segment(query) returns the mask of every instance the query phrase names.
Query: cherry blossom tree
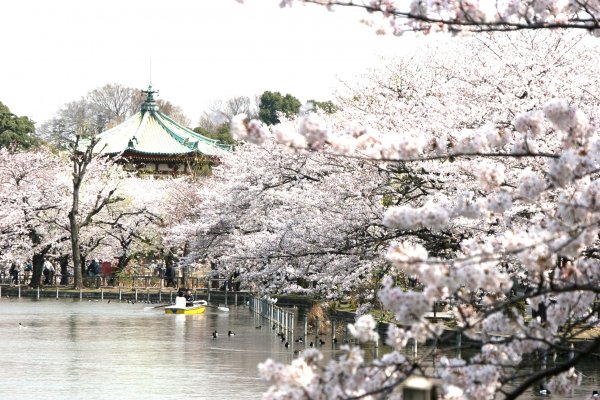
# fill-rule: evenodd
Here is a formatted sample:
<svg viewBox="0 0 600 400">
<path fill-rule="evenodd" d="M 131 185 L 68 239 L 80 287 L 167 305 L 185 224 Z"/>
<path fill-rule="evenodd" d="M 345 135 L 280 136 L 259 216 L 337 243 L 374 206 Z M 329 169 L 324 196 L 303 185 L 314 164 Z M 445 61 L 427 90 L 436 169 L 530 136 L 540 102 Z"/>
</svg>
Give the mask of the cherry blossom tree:
<svg viewBox="0 0 600 400">
<path fill-rule="evenodd" d="M 363 9 L 372 15 L 363 21 L 376 27 L 378 33 L 391 33 L 398 35 L 408 31 L 418 31 L 426 34 L 440 31 L 453 33 L 470 32 L 511 31 L 558 28 L 563 29 L 579 29 L 589 31 L 595 34 L 600 26 L 598 19 L 600 15 L 600 3 L 596 0 L 577 0 L 573 1 L 553 0 L 509 0 L 497 1 L 475 0 L 448 0 L 444 1 L 426 0 L 412 0 L 408 1 L 392 0 L 280 0 L 281 7 L 291 6 L 295 3 L 307 3 L 325 6 L 331 10 L 342 8 L 354 8 Z"/>
<path fill-rule="evenodd" d="M 222 157 L 212 176 L 201 183 L 201 187 L 179 191 L 186 200 L 174 204 L 193 204 L 185 213 L 175 210 L 171 215 L 186 215 L 177 221 L 171 221 L 167 240 L 180 248 L 193 237 L 189 262 L 199 259 L 218 260 L 219 271 L 228 276 L 237 268 L 243 275 L 243 281 L 250 287 L 271 293 L 309 293 L 337 300 L 353 292 L 364 291 L 365 287 L 377 287 L 373 271 L 384 268 L 383 251 L 392 240 L 403 232 L 390 233 L 382 224 L 383 204 L 389 173 L 377 166 L 360 161 L 319 154 L 291 154 L 272 140 L 260 147 L 241 144 L 233 154 Z"/>
<path fill-rule="evenodd" d="M 391 267 L 376 297 L 394 317 L 384 340 L 394 351 L 368 364 L 358 347 L 346 347 L 343 358 L 324 364 L 318 351 L 308 351 L 288 366 L 268 361 L 260 366 L 262 375 L 273 384 L 265 398 L 394 398 L 398 386 L 412 374 L 441 378 L 445 398 L 516 398 L 533 385 L 548 378 L 551 391 L 564 394 L 581 379 L 573 367 L 600 347 L 598 334 L 567 357 L 569 342 L 596 329 L 598 322 L 594 302 L 599 292 L 597 181 L 600 142 L 594 122 L 598 119 L 593 88 L 597 86 L 597 71 L 586 71 L 596 53 L 593 46 L 577 45 L 578 38 L 540 34 L 503 37 L 477 37 L 469 44 L 461 43 L 431 62 L 432 54 L 426 54 L 428 65 L 416 58 L 363 83 L 340 104 L 340 112 L 330 119 L 314 113 L 305 113 L 295 125 L 268 127 L 239 115 L 231 126 L 235 138 L 271 147 L 271 139 L 313 156 L 315 152 L 373 163 L 393 176 L 389 183 L 394 192 L 388 196 L 382 221 L 387 231 L 405 233 L 386 250 L 385 258 Z M 435 374 L 421 361 L 408 360 L 401 352 L 409 340 L 428 341 L 443 346 L 445 327 L 425 317 L 440 300 L 450 304 L 459 332 L 481 343 L 480 352 L 466 360 L 444 355 Z M 369 315 L 359 318 L 350 331 L 363 343 L 377 338 L 375 319 Z M 401 273 L 414 276 L 422 283 L 419 291 L 396 286 L 395 277 Z M 420 231 L 449 236 L 452 244 L 441 249 L 418 235 Z M 519 310 L 528 301 L 533 313 L 533 319 Z M 553 352 L 560 356 L 550 366 L 542 361 Z"/>
<path fill-rule="evenodd" d="M 33 269 L 33 273 L 30 285 L 34 287 L 40 286 L 44 258 L 50 251 L 64 248 L 68 240 L 68 235 L 60 228 L 60 224 L 65 222 L 66 218 L 64 211 L 69 191 L 67 178 L 65 173 L 67 166 L 65 160 L 43 149 L 30 152 L 12 152 L 6 149 L 1 149 L 0 154 L 0 240 L 2 258 L 7 261 L 16 261 L 23 262 L 31 258 Z"/>
</svg>

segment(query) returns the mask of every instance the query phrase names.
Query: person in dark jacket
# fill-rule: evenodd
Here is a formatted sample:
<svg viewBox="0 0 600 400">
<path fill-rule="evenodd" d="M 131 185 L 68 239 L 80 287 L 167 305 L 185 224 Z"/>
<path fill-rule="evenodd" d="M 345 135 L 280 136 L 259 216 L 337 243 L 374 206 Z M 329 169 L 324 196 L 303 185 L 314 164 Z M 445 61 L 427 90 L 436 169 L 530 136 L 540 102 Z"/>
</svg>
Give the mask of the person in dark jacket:
<svg viewBox="0 0 600 400">
<path fill-rule="evenodd" d="M 18 284 L 19 282 L 19 275 L 20 269 L 16 262 L 13 262 L 10 267 L 9 271 L 11 278 L 11 283 Z"/>
<path fill-rule="evenodd" d="M 186 305 L 187 307 L 193 306 L 193 304 L 194 298 L 190 289 L 187 289 L 185 293 Z"/>
</svg>

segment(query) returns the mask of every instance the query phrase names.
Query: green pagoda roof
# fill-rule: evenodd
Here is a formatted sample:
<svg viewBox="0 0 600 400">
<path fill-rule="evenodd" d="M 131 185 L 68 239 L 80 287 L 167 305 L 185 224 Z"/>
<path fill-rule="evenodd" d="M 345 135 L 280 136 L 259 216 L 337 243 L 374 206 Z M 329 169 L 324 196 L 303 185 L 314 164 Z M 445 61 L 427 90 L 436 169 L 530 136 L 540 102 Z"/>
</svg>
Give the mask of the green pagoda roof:
<svg viewBox="0 0 600 400">
<path fill-rule="evenodd" d="M 95 150 L 101 154 L 112 155 L 118 155 L 123 153 L 156 156 L 177 156 L 197 154 L 209 156 L 220 156 L 233 149 L 230 145 L 223 144 L 216 140 L 205 137 L 179 124 L 158 110 L 158 106 L 154 99 L 154 92 L 151 85 L 148 90 L 143 92 L 147 94 L 147 100 L 141 105 L 141 110 L 122 123 L 99 134 Z"/>
</svg>

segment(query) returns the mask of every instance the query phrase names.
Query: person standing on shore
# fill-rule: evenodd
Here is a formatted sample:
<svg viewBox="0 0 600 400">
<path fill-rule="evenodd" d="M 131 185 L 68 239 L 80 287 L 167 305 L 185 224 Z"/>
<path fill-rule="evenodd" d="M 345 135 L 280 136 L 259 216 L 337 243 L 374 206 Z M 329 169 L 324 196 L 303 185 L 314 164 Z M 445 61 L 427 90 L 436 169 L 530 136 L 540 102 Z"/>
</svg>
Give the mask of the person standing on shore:
<svg viewBox="0 0 600 400">
<path fill-rule="evenodd" d="M 10 268 L 9 272 L 11 277 L 11 284 L 17 285 L 19 282 L 19 278 L 20 268 L 17 262 L 13 261 Z"/>
<path fill-rule="evenodd" d="M 48 285 L 51 284 L 52 280 L 55 270 L 53 265 L 51 261 L 47 259 L 44 262 L 43 266 L 44 284 Z"/>
<path fill-rule="evenodd" d="M 24 284 L 28 284 L 30 276 L 31 273 L 33 269 L 31 259 L 28 259 L 24 264 Z"/>
</svg>

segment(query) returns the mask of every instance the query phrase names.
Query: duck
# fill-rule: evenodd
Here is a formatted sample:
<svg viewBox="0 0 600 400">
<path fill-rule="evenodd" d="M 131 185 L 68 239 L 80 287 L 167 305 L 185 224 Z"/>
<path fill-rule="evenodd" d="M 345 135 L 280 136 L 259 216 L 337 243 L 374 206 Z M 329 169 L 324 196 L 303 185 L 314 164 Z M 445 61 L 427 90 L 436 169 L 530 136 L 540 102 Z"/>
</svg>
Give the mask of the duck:
<svg viewBox="0 0 600 400">
<path fill-rule="evenodd" d="M 297 343 L 303 343 L 303 339 L 304 338 L 300 337 L 294 341 Z"/>
<path fill-rule="evenodd" d="M 27 329 L 27 326 L 22 325 L 21 321 L 20 323 L 19 321 L 19 329 Z"/>
<path fill-rule="evenodd" d="M 256 326 L 255 325 L 255 329 L 260 329 L 263 327 L 260 325 Z"/>
<path fill-rule="evenodd" d="M 284 342 L 286 341 L 286 339 L 284 335 L 281 336 L 281 341 Z"/>
<path fill-rule="evenodd" d="M 284 346 L 287 348 L 289 347 L 289 342 L 286 341 Z"/>
<path fill-rule="evenodd" d="M 542 385 L 539 386 L 538 394 L 543 396 L 547 396 L 551 394 L 551 392 L 546 388 Z"/>
<path fill-rule="evenodd" d="M 273 323 L 272 330 L 275 330 L 276 329 L 276 325 L 274 324 Z"/>
<path fill-rule="evenodd" d="M 594 390 L 592 393 L 591 397 L 594 398 L 600 398 L 600 392 L 599 394 L 598 390 Z"/>
<path fill-rule="evenodd" d="M 314 345 L 312 341 L 311 341 L 309 345 L 310 347 L 314 347 Z"/>
<path fill-rule="evenodd" d="M 235 336 L 235 333 L 230 330 L 228 332 L 228 336 Z"/>
<path fill-rule="evenodd" d="M 218 337 L 218 333 L 216 331 L 212 333 L 212 338 L 215 339 Z"/>
<path fill-rule="evenodd" d="M 108 304 L 112 303 L 111 302 L 110 298 L 107 303 Z"/>
<path fill-rule="evenodd" d="M 338 340 L 335 336 L 332 340 L 333 344 L 337 344 Z"/>
<path fill-rule="evenodd" d="M 319 345 L 323 345 L 326 343 L 321 339 L 319 339 Z"/>
</svg>

